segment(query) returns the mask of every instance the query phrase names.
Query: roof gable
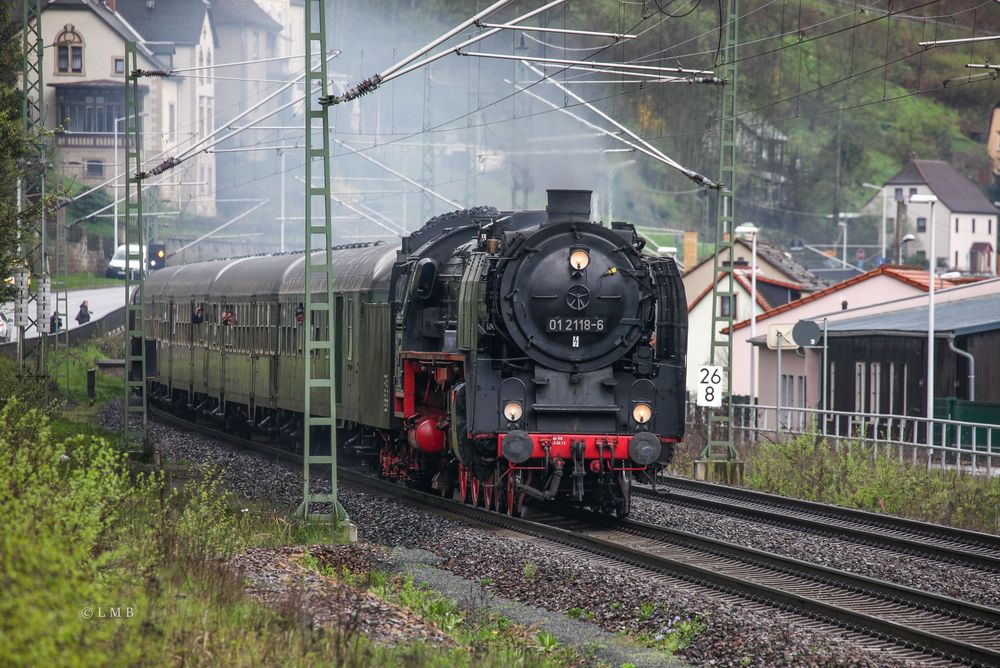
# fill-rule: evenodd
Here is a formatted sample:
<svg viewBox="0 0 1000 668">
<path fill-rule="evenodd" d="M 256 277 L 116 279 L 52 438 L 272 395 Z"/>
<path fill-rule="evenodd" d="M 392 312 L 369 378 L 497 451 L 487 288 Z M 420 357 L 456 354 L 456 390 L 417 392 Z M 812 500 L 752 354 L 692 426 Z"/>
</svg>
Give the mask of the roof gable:
<svg viewBox="0 0 1000 668">
<path fill-rule="evenodd" d="M 798 289 L 805 291 L 818 289 L 822 282 L 802 264 L 791 258 L 778 248 L 767 243 L 758 240 L 757 249 L 758 259 L 766 262 L 796 285 Z M 714 259 L 713 253 L 684 272 L 686 276 L 706 263 Z M 752 244 L 741 238 L 737 238 L 735 243 L 741 245 L 747 250 L 752 252 Z M 757 279 L 761 278 L 760 272 Z"/>
<path fill-rule="evenodd" d="M 155 42 L 171 42 L 182 45 L 194 45 L 200 43 L 208 6 L 204 0 L 118 0 L 117 10 L 132 27 L 141 34 L 146 41 Z"/>
<path fill-rule="evenodd" d="M 136 41 L 139 52 L 156 67 L 165 68 L 166 66 L 148 46 L 144 44 L 144 35 L 140 34 L 120 13 L 110 10 L 101 0 L 45 0 L 42 11 L 53 10 L 88 10 L 98 16 L 104 24 L 120 36 L 123 41 Z M 129 0 L 123 0 L 122 4 Z M 118 85 L 122 85 L 119 80 Z"/>
<path fill-rule="evenodd" d="M 976 186 L 947 162 L 939 160 L 911 160 L 898 174 L 887 181 L 886 186 L 919 184 L 928 186 L 945 206 L 954 213 L 997 214 L 997 210 Z"/>
</svg>

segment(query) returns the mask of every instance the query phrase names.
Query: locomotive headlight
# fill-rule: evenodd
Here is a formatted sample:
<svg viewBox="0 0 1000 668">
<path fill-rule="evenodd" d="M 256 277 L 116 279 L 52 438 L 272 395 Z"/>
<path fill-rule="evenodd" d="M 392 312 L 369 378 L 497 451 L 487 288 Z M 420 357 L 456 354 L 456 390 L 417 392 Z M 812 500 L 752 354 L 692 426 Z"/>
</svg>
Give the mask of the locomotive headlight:
<svg viewBox="0 0 1000 668">
<path fill-rule="evenodd" d="M 583 249 L 577 249 L 572 251 L 569 257 L 569 262 L 572 268 L 579 271 L 585 269 L 589 264 L 590 260 L 589 253 Z"/>
<path fill-rule="evenodd" d="M 506 403 L 503 410 L 503 414 L 508 421 L 514 422 L 520 419 L 523 414 L 523 408 L 520 402 L 515 401 L 511 401 Z"/>
<path fill-rule="evenodd" d="M 632 410 L 632 416 L 635 422 L 642 424 L 648 423 L 652 415 L 652 408 L 647 403 L 637 403 Z"/>
</svg>

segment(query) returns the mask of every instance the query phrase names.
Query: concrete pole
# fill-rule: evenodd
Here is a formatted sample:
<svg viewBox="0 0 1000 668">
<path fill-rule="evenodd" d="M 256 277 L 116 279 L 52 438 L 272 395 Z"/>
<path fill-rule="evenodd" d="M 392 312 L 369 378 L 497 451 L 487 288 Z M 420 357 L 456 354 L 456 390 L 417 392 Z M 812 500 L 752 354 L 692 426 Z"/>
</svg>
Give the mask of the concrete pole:
<svg viewBox="0 0 1000 668">
<path fill-rule="evenodd" d="M 927 400 L 927 416 L 929 420 L 927 424 L 927 447 L 933 447 L 933 410 L 935 371 L 934 362 L 935 352 L 934 348 L 935 304 L 935 273 L 936 257 L 935 234 L 936 223 L 935 218 L 935 202 L 931 201 L 930 205 L 931 209 L 928 260 L 929 258 L 929 293 L 927 371 L 926 390 Z"/>
<path fill-rule="evenodd" d="M 118 213 L 118 203 L 119 195 L 118 191 L 120 175 L 119 174 L 119 155 L 118 134 L 119 122 L 125 119 L 123 118 L 115 118 L 114 137 L 114 153 L 115 175 L 113 194 L 114 199 L 113 208 L 113 244 L 114 252 L 116 252 L 119 244 L 118 233 L 119 220 Z"/>
<path fill-rule="evenodd" d="M 881 236 L 881 256 L 883 259 L 883 263 L 888 263 L 886 256 L 886 221 L 888 210 L 887 189 L 883 187 L 883 206 L 882 213 Z"/>
<path fill-rule="evenodd" d="M 756 309 L 757 287 L 757 239 L 758 233 L 754 233 L 752 237 L 751 300 L 751 339 L 756 336 Z M 751 397 L 751 404 L 755 405 L 757 401 L 756 372 L 756 359 L 757 353 L 756 346 L 751 343 L 750 354 L 751 376 L 751 385 L 750 389 Z"/>
<path fill-rule="evenodd" d="M 779 436 L 781 432 L 782 384 L 782 357 L 783 337 L 780 329 L 777 333 L 777 364 L 776 401 L 776 429 Z"/>
<path fill-rule="evenodd" d="M 822 382 L 822 409 L 823 413 L 822 422 L 822 430 L 825 435 L 826 431 L 826 426 L 828 403 L 828 385 L 829 381 L 828 366 L 828 321 L 826 317 L 823 320 L 823 343 L 822 364 L 823 366 L 821 374 Z"/>
<path fill-rule="evenodd" d="M 897 209 L 895 221 L 895 227 L 894 234 L 895 238 L 894 242 L 896 254 L 896 261 L 897 265 L 902 264 L 902 236 L 903 222 L 906 217 L 906 205 L 902 199 L 897 202 Z"/>
<path fill-rule="evenodd" d="M 283 149 L 280 153 L 280 167 L 281 173 L 280 196 L 280 252 L 284 253 L 286 251 L 285 236 L 286 214 L 285 202 L 286 158 L 285 152 Z"/>
</svg>

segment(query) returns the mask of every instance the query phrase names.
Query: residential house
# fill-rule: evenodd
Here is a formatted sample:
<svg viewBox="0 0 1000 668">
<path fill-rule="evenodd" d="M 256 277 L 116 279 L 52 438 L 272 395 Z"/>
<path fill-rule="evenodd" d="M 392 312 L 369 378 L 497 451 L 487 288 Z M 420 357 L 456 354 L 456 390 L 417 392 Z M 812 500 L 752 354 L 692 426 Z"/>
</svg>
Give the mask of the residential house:
<svg viewBox="0 0 1000 668">
<path fill-rule="evenodd" d="M 741 180 L 746 179 L 746 184 L 738 190 L 753 201 L 755 205 L 775 206 L 783 202 L 788 179 L 786 175 L 786 158 L 788 137 L 775 126 L 754 113 L 738 115 L 736 132 L 737 148 L 737 163 L 748 168 L 741 175 Z"/>
<path fill-rule="evenodd" d="M 719 313 L 723 315 L 733 312 L 734 321 L 749 318 L 752 310 L 759 314 L 801 297 L 803 293 L 800 285 L 758 274 L 756 289 L 756 301 L 752 300 L 753 292 L 750 270 L 737 269 L 733 274 L 733 296 L 720 296 Z M 698 367 L 711 363 L 711 338 L 702 334 L 711 330 L 712 316 L 712 284 L 708 284 L 690 303 L 688 313 L 687 386 L 694 389 L 697 385 Z M 721 291 L 728 291 L 727 280 L 721 272 L 716 279 Z"/>
<path fill-rule="evenodd" d="M 765 242 L 758 240 L 757 247 L 757 278 L 763 277 L 794 284 L 801 292 L 811 292 L 822 287 L 818 279 L 810 272 L 783 251 Z M 692 304 L 705 289 L 712 285 L 714 271 L 713 256 L 708 257 L 686 269 L 683 279 L 689 310 Z M 734 245 L 735 265 L 737 269 L 751 270 L 752 248 L 751 242 L 738 237 Z M 720 259 L 724 266 L 728 266 L 729 258 L 729 251 L 723 248 Z"/>
<path fill-rule="evenodd" d="M 253 0 L 212 0 L 213 14 L 220 37 L 220 47 L 217 52 L 217 62 L 243 64 L 219 70 L 216 85 L 218 99 L 227 101 L 216 108 L 216 122 L 223 126 L 232 118 L 254 106 L 282 86 L 274 81 L 284 81 L 293 68 L 301 69 L 303 60 L 272 60 L 287 55 L 281 47 L 288 47 L 280 38 L 284 26 Z M 250 128 L 239 133 L 217 147 L 218 174 L 216 184 L 229 198 L 244 199 L 259 191 L 259 184 L 245 183 L 247 171 L 257 172 L 261 163 L 273 163 L 277 155 L 275 150 L 263 151 L 256 147 L 283 145 L 282 137 L 300 137 L 301 129 L 283 133 L 269 128 L 282 125 L 281 117 L 273 117 L 261 124 L 265 129 Z M 248 120 L 260 117 L 290 99 L 294 88 L 258 109 L 238 125 L 246 126 Z M 228 210 L 223 203 L 223 209 L 229 216 L 247 208 L 247 202 L 233 202 Z M 303 125 L 300 118 L 297 125 Z"/>
<path fill-rule="evenodd" d="M 883 187 L 890 202 L 903 201 L 907 203 L 905 233 L 915 233 L 915 248 L 909 249 L 919 259 L 926 260 L 929 255 L 933 255 L 936 268 L 980 275 L 996 275 L 997 210 L 978 188 L 947 162 L 936 160 L 911 160 L 900 172 L 886 182 Z M 916 194 L 937 196 L 938 202 L 933 205 L 933 217 L 936 222 L 934 254 L 929 254 L 929 227 L 932 216 L 932 205 L 928 203 L 915 203 L 910 200 Z M 876 196 L 881 204 L 882 193 Z"/>
<path fill-rule="evenodd" d="M 99 184 L 115 176 L 117 163 L 119 173 L 124 173 L 124 116 L 125 42 L 136 41 L 140 69 L 164 70 L 194 66 L 199 58 L 210 58 L 216 42 L 208 5 L 199 0 L 46 0 L 41 17 L 42 38 L 48 47 L 44 73 L 46 86 L 44 91 L 45 127 L 56 132 L 54 140 L 62 173 L 86 184 Z M 207 130 L 213 92 L 211 83 L 183 77 L 147 77 L 140 81 L 143 143 L 142 154 L 144 161 L 178 154 L 199 131 Z M 149 181 L 157 186 L 156 195 L 164 201 L 199 215 L 214 216 L 214 190 L 204 186 L 212 180 L 214 157 L 203 154 L 162 177 Z M 118 195 L 124 195 L 123 181 L 119 181 Z"/>
<path fill-rule="evenodd" d="M 144 41 L 152 45 L 170 45 L 172 52 L 170 68 L 175 70 L 211 66 L 216 60 L 214 55 L 219 46 L 218 36 L 209 5 L 201 0 L 118 0 L 117 10 L 130 25 L 143 36 Z M 178 81 L 176 112 L 168 111 L 167 131 L 179 151 L 195 145 L 214 130 L 215 83 L 208 70 L 198 70 L 169 77 Z M 215 182 L 215 155 L 200 152 L 185 163 L 187 169 L 173 169 L 167 178 L 171 184 L 191 183 L 191 186 L 179 186 L 183 193 L 176 200 L 180 207 L 202 216 L 214 216 L 216 211 Z M 176 115 L 176 126 L 170 127 L 170 114 Z"/>
<path fill-rule="evenodd" d="M 825 318 L 828 331 L 839 331 L 841 321 L 863 318 L 875 328 L 879 323 L 889 326 L 896 312 L 923 307 L 926 318 L 927 273 L 884 266 L 846 282 L 851 285 L 835 286 L 774 310 L 758 319 L 757 336 L 750 339 L 746 320 L 734 327 L 734 386 L 736 395 L 749 386 L 749 347 L 754 346 L 758 352 L 757 377 L 757 403 L 767 406 L 776 405 L 780 388 L 782 406 L 813 408 L 822 406 L 823 363 L 821 342 L 815 347 L 803 348 L 791 343 L 782 351 L 781 374 L 778 378 L 778 355 L 774 341 L 768 346 L 767 335 L 773 326 L 788 332 L 799 320 L 810 320 L 822 327 Z M 938 278 L 936 284 L 936 301 L 940 306 L 958 300 L 986 297 L 1000 293 L 1000 278 L 957 284 Z M 843 365 L 836 365 L 829 370 L 829 377 L 839 392 L 846 390 L 842 383 Z M 947 317 L 938 311 L 936 331 L 942 331 L 950 325 Z M 888 406 L 869 402 L 865 406 L 888 410 Z M 893 396 L 902 401 L 902 394 L 893 389 Z M 900 411 L 903 405 L 896 403 L 893 410 Z M 892 355 L 886 348 L 879 354 Z M 884 387 L 884 396 L 889 398 L 889 390 Z"/>
</svg>

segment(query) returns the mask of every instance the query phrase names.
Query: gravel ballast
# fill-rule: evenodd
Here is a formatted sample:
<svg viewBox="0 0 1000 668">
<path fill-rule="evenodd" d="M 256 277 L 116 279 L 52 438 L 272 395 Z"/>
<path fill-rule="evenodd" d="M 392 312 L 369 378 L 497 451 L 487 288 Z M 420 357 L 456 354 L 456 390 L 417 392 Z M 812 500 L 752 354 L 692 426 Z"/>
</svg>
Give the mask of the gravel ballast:
<svg viewBox="0 0 1000 668">
<path fill-rule="evenodd" d="M 626 565 L 599 562 L 558 549 L 547 543 L 502 536 L 382 497 L 341 487 L 340 500 L 358 527 L 361 540 L 391 547 L 426 550 L 441 561 L 434 565 L 472 582 L 484 584 L 493 595 L 564 615 L 572 609 L 584 610 L 606 632 L 656 637 L 671 633 L 676 619 L 696 619 L 702 630 L 682 653 L 685 660 L 701 665 L 860 665 L 908 665 L 889 653 L 858 645 L 847 632 L 814 630 L 775 611 L 762 614 L 760 605 L 722 596 L 707 595 L 671 580 L 640 576 Z M 301 499 L 301 471 L 267 456 L 236 450 L 206 437 L 152 422 L 149 429 L 158 449 L 168 459 L 222 468 L 224 482 L 238 495 L 294 507 Z M 761 548 L 782 553 L 781 542 L 807 550 L 808 543 L 819 542 L 812 552 L 830 558 L 829 539 L 804 534 L 775 539 L 775 546 Z M 762 528 L 746 521 L 733 519 L 731 540 L 742 533 L 759 535 L 778 531 L 770 527 Z M 870 548 L 843 542 L 843 559 L 849 552 L 862 561 L 882 559 Z M 109 406 L 100 417 L 108 429 L 121 428 L 121 404 Z M 641 516 L 642 499 L 632 500 L 636 519 L 648 519 Z"/>
<path fill-rule="evenodd" d="M 1000 607 L 1000 575 L 971 568 L 858 544 L 850 541 L 777 527 L 767 523 L 733 517 L 714 512 L 689 508 L 651 499 L 633 497 L 630 519 L 637 520 L 794 558 L 829 567 L 901 584 L 924 591 L 933 592 L 993 607 Z"/>
</svg>

